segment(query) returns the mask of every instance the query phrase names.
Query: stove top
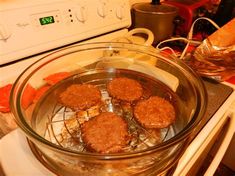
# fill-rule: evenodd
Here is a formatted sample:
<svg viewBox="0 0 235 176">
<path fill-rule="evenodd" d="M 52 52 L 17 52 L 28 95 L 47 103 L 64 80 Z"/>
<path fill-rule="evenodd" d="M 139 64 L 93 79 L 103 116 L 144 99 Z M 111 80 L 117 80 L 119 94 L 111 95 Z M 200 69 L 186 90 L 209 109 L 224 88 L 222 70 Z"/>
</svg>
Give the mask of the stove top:
<svg viewBox="0 0 235 176">
<path fill-rule="evenodd" d="M 31 150 L 25 137 L 18 131 L 20 130 L 15 130 L 0 140 L 0 153 L 2 153 L 0 160 L 1 160 L 4 171 L 8 174 L 11 173 L 17 174 L 21 173 L 24 175 L 29 175 L 37 173 L 43 175 L 46 173 L 50 175 L 55 175 L 51 172 L 38 161 Z M 198 127 L 196 132 L 198 133 L 202 128 L 215 113 L 225 101 L 233 91 L 233 89 L 226 85 L 215 82 L 211 80 L 203 79 L 206 88 L 208 93 L 208 106 L 205 117 L 202 121 Z M 24 158 L 24 162 L 22 162 L 22 158 Z M 30 164 L 30 170 L 28 166 L 29 166 Z M 18 146 L 17 148 L 14 146 Z M 14 169 L 12 168 L 14 165 Z M 14 153 L 14 155 L 11 154 Z"/>
<path fill-rule="evenodd" d="M 232 87 L 228 86 L 229 85 L 222 84 L 211 79 L 205 78 L 203 78 L 203 81 L 207 91 L 208 101 L 206 112 L 204 117 L 195 132 L 197 134 L 209 120 L 216 112 L 220 107 L 232 93 L 234 91 Z"/>
</svg>

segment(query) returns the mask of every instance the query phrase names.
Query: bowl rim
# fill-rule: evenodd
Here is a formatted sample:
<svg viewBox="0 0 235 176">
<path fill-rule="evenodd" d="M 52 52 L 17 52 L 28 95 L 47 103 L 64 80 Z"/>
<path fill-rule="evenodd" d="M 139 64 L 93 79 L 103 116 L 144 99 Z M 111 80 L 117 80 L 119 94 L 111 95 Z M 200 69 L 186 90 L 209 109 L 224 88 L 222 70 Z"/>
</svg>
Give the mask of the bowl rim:
<svg viewBox="0 0 235 176">
<path fill-rule="evenodd" d="M 161 53 L 154 48 L 137 44 L 133 44 L 120 42 L 96 42 L 90 43 L 80 44 L 64 48 L 51 53 L 43 57 L 37 61 L 32 64 L 23 71 L 13 84 L 12 89 L 10 96 L 10 104 L 11 110 L 14 115 L 15 120 L 17 124 L 27 137 L 33 142 L 37 145 L 41 145 L 55 151 L 64 153 L 69 155 L 104 160 L 128 159 L 153 153 L 163 150 L 167 148 L 183 141 L 187 141 L 189 136 L 195 127 L 198 125 L 206 111 L 207 99 L 207 93 L 204 84 L 199 76 L 188 66 L 182 61 L 177 58 L 168 55 L 164 53 Z M 34 66 L 38 64 L 41 68 L 45 64 L 49 64 L 45 59 L 61 52 L 76 48 L 76 52 L 84 50 L 83 49 L 77 50 L 77 48 L 84 48 L 88 49 L 89 46 L 92 46 L 91 50 L 95 48 L 93 45 L 97 46 L 99 48 L 97 49 L 110 47 L 113 48 L 117 47 L 122 48 L 122 47 L 126 48 L 130 47 L 145 54 L 148 54 L 155 57 L 159 57 L 165 61 L 172 63 L 181 67 L 190 75 L 190 82 L 194 82 L 200 88 L 200 92 L 196 90 L 196 93 L 200 99 L 198 102 L 199 104 L 200 110 L 196 111 L 195 112 L 190 121 L 181 131 L 171 138 L 157 145 L 152 147 L 148 147 L 147 149 L 139 151 L 127 153 L 113 153 L 107 154 L 87 152 L 80 152 L 65 148 L 55 144 L 47 140 L 38 134 L 28 125 L 26 121 L 21 119 L 25 119 L 23 113 L 21 112 L 20 99 L 22 95 L 23 89 L 25 87 L 29 77 L 33 75 L 32 71 L 23 82 L 20 82 L 20 79 Z M 166 57 L 170 57 L 174 59 L 166 59 Z M 19 88 L 19 94 L 15 93 Z M 15 96 L 17 101 L 13 101 Z"/>
</svg>

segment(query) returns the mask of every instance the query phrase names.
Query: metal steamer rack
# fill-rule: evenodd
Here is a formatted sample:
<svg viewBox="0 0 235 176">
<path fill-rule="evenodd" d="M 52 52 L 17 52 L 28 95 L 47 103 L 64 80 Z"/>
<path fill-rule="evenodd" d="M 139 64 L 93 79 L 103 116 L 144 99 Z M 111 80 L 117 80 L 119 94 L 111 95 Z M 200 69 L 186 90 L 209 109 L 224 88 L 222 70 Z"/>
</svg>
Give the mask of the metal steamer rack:
<svg viewBox="0 0 235 176">
<path fill-rule="evenodd" d="M 135 103 L 129 103 L 115 99 L 110 97 L 106 89 L 106 85 L 98 85 L 101 91 L 102 97 L 102 104 L 94 106 L 86 110 L 82 111 L 74 111 L 67 107 L 65 107 L 58 103 L 54 107 L 50 115 L 47 115 L 48 122 L 46 124 L 46 129 L 44 134 L 44 138 L 55 144 L 65 148 L 80 152 L 86 152 L 86 148 L 84 143 L 82 139 L 81 125 L 87 121 L 103 112 L 113 112 L 118 115 L 124 118 L 128 125 L 128 129 L 131 139 L 128 145 L 124 150 L 124 152 L 131 152 L 140 151 L 156 145 L 165 141 L 170 138 L 170 131 L 174 131 L 172 126 L 162 129 L 146 129 L 136 122 L 133 116 L 133 108 L 135 105 Z M 146 99 L 148 95 L 144 95 L 141 99 Z"/>
</svg>

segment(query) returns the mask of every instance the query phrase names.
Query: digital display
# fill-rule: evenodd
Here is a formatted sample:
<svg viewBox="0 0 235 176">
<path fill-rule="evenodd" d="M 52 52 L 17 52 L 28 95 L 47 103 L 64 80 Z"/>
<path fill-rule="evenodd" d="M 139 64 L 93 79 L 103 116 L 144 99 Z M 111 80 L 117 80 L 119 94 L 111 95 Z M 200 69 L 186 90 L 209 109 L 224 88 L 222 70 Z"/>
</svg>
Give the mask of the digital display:
<svg viewBox="0 0 235 176">
<path fill-rule="evenodd" d="M 40 24 L 43 25 L 51 24 L 55 22 L 54 19 L 54 17 L 52 16 L 49 16 L 45 17 L 39 18 Z"/>
</svg>

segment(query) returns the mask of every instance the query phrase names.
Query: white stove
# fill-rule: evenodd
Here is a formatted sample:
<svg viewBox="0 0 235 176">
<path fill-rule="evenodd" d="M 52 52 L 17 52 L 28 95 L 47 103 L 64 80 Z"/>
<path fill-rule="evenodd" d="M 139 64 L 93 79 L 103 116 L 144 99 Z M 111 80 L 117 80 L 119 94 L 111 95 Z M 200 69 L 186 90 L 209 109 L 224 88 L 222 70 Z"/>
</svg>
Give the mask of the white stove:
<svg viewBox="0 0 235 176">
<path fill-rule="evenodd" d="M 115 38 L 122 36 L 127 32 L 127 28 L 131 23 L 129 2 L 121 0 L 110 1 L 90 0 L 53 0 L 49 1 L 41 0 L 37 1 L 19 0 L 13 0 L 11 1 L 1 1 L 0 12 L 0 52 L 1 80 L 5 76 L 11 77 L 9 76 L 16 73 L 10 69 L 18 68 L 18 74 L 26 68 L 26 66 L 42 57 L 42 55 L 34 57 L 32 55 L 38 54 L 83 41 L 89 42 L 100 41 L 109 41 Z M 9 75 L 4 74 L 8 70 Z M 0 85 L 4 83 L 1 82 Z"/>
<path fill-rule="evenodd" d="M 27 0 L 13 0 L 9 1 L 0 1 L 0 87 L 13 82 L 22 71 L 31 64 L 44 56 L 50 52 L 69 46 L 87 42 L 110 41 L 125 36 L 128 32 L 128 28 L 131 24 L 130 6 L 128 0 L 52 0 L 48 1 L 44 0 L 31 1 Z M 228 84 L 232 91 L 226 95 L 226 101 L 222 100 L 215 112 L 211 112 L 209 119 L 206 120 L 198 132 L 198 134 L 192 142 L 180 160 L 174 173 L 177 176 L 196 173 L 190 168 L 195 168 L 199 160 L 203 159 L 204 154 L 214 142 L 221 130 L 228 120 L 228 132 L 215 160 L 205 175 L 213 175 L 226 150 L 234 132 L 235 126 L 235 102 L 235 86 Z M 35 175 L 40 176 L 47 175 L 55 175 L 41 164 L 35 157 L 30 149 L 26 139 L 18 129 L 3 137 L 0 141 L 0 161 L 6 175 L 21 175 L 28 176 Z M 0 112 L 0 118 L 6 118 L 11 115 L 10 113 L 4 114 Z M 210 97 L 217 93 L 212 91 Z"/>
</svg>

